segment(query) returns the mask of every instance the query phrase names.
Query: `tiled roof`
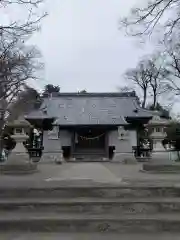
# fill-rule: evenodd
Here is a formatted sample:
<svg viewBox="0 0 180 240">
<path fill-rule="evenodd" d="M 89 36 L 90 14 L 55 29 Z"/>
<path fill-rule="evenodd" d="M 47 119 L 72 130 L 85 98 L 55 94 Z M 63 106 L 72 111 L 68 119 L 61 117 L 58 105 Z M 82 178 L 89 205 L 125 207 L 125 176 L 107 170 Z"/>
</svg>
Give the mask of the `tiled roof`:
<svg viewBox="0 0 180 240">
<path fill-rule="evenodd" d="M 151 126 L 155 125 L 153 126 L 164 126 L 162 125 L 166 126 L 164 125 L 170 125 L 172 122 L 172 120 L 163 118 L 159 116 L 155 115 L 155 117 L 154 115 L 150 121 L 149 121 L 147 125 Z"/>
<path fill-rule="evenodd" d="M 126 117 L 150 117 L 152 116 L 151 112 L 140 108 L 137 102 L 136 97 L 132 95 L 132 93 L 127 94 L 115 93 L 85 93 L 81 94 L 73 93 L 63 93 L 65 94 L 60 94 L 57 97 L 45 98 L 40 109 L 38 111 L 32 112 L 27 116 L 27 119 L 44 118 L 56 118 L 55 124 L 60 125 L 94 125 L 98 124 L 103 125 L 123 125 L 128 123 L 125 120 Z"/>
</svg>

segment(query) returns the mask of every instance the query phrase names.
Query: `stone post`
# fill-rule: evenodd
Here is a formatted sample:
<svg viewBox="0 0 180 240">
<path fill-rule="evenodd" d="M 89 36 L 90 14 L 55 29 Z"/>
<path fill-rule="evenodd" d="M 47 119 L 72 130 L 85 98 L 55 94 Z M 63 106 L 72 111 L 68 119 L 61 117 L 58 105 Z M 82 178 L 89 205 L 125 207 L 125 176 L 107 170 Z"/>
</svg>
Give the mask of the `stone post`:
<svg viewBox="0 0 180 240">
<path fill-rule="evenodd" d="M 115 148 L 116 148 L 114 152 L 113 162 L 120 162 L 128 164 L 132 164 L 137 163 L 133 152 L 132 147 L 130 136 L 130 132 L 125 130 L 123 127 L 119 127 L 117 133 L 117 139 Z"/>
<path fill-rule="evenodd" d="M 43 144 L 44 148 L 42 158 L 42 163 L 57 163 L 59 164 L 63 162 L 63 156 L 62 151 L 60 138 L 59 133 L 59 126 L 54 126 L 52 130 L 53 131 L 44 131 L 43 138 Z"/>
</svg>

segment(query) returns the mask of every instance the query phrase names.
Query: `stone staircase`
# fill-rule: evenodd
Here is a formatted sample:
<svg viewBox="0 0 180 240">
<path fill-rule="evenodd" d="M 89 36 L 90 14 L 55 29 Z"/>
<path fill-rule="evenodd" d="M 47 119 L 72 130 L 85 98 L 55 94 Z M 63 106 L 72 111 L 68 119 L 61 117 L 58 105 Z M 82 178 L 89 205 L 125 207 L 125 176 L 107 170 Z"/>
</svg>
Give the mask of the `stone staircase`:
<svg viewBox="0 0 180 240">
<path fill-rule="evenodd" d="M 0 188 L 0 232 L 19 231 L 46 232 L 90 232 L 141 233 L 153 233 L 176 232 L 180 232 L 180 187 L 176 186 L 148 186 L 127 184 L 118 186 L 114 185 L 98 184 L 95 186 L 87 185 L 89 186 L 46 186 L 42 187 L 38 183 L 37 186 L 27 187 L 16 187 Z"/>
<path fill-rule="evenodd" d="M 99 151 L 98 149 L 92 150 L 94 149 L 90 150 L 85 150 L 81 149 L 83 150 L 79 150 L 75 152 L 74 151 L 73 157 L 76 158 L 76 161 L 87 162 L 100 162 L 104 159 L 107 158 L 107 162 L 108 160 L 108 159 L 105 153 L 105 151 L 100 149 Z"/>
</svg>

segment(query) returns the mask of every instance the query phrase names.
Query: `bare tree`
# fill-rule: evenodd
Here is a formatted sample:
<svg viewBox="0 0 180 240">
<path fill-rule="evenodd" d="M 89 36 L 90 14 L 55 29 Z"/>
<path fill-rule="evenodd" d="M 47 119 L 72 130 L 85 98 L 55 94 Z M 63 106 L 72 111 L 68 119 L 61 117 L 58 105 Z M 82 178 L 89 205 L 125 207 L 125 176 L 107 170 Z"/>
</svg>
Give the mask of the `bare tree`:
<svg viewBox="0 0 180 240">
<path fill-rule="evenodd" d="M 165 75 L 167 81 L 166 84 L 169 89 L 177 95 L 180 95 L 180 83 L 179 85 L 180 77 L 180 44 L 175 44 L 169 43 L 166 47 L 165 53 L 166 55 Z"/>
<path fill-rule="evenodd" d="M 117 89 L 119 92 L 123 92 L 123 93 L 135 91 L 133 89 L 133 87 L 126 85 L 124 86 L 118 86 Z"/>
<path fill-rule="evenodd" d="M 0 35 L 6 33 L 19 37 L 30 35 L 34 32 L 39 29 L 40 25 L 39 24 L 42 18 L 43 18 L 48 14 L 44 12 L 40 13 L 37 8 L 46 0 L 0 0 L 0 9 L 7 8 L 16 9 L 17 7 L 22 9 L 22 13 L 26 12 L 24 20 L 23 18 L 17 19 L 12 19 L 6 24 L 0 23 Z"/>
<path fill-rule="evenodd" d="M 158 53 L 155 54 L 149 57 L 149 60 L 147 61 L 146 70 L 147 77 L 149 80 L 149 90 L 151 95 L 153 99 L 151 107 L 153 109 L 155 109 L 158 102 L 158 96 L 164 94 L 162 93 L 167 93 L 168 90 L 169 92 L 169 88 L 166 87 L 164 80 L 165 71 L 164 68 L 164 59 L 162 55 Z"/>
<path fill-rule="evenodd" d="M 125 77 L 129 80 L 130 80 L 135 84 L 142 90 L 143 96 L 142 107 L 145 108 L 147 99 L 148 88 L 149 84 L 149 76 L 147 74 L 147 68 L 146 64 L 148 64 L 144 61 L 141 61 L 136 68 L 132 69 L 130 69 L 125 73 Z"/>
<path fill-rule="evenodd" d="M 180 13 L 179 9 L 180 5 L 180 0 L 149 0 L 148 2 L 144 1 L 146 5 L 145 5 L 141 7 L 133 7 L 129 16 L 123 19 L 121 19 L 121 25 L 126 28 L 128 34 L 131 35 L 137 36 L 138 35 L 150 35 L 154 30 L 159 25 L 163 24 L 163 31 L 165 34 L 165 36 L 170 35 L 179 29 L 180 23 Z M 168 16 L 167 20 L 163 21 L 163 23 L 160 21 L 162 21 L 164 16 Z"/>
<path fill-rule="evenodd" d="M 0 109 L 1 113 L 0 128 L 0 138 L 1 138 L 7 118 L 8 113 L 11 108 L 11 116 L 12 114 L 12 103 L 19 101 L 20 103 L 20 97 L 21 92 L 27 90 L 26 85 L 30 80 L 38 78 L 38 72 L 43 66 L 39 60 L 40 54 L 38 50 L 37 50 L 35 46 L 28 46 L 23 42 L 17 38 L 8 33 L 4 34 L 7 35 L 0 38 Z M 22 109 L 19 104 L 19 110 L 14 108 L 16 113 L 22 113 Z M 0 151 L 1 149 L 1 139 L 0 141 Z"/>
<path fill-rule="evenodd" d="M 0 95 L 0 99 L 3 99 L 7 101 L 7 103 L 11 103 L 11 102 L 21 89 L 21 86 L 28 80 L 33 79 L 37 79 L 37 72 L 43 65 L 39 62 L 40 54 L 38 50 L 37 50 L 35 46 L 28 46 L 23 43 L 16 38 L 12 38 L 12 40 L 8 40 L 1 38 L 0 41 L 0 90 L 1 88 Z"/>
<path fill-rule="evenodd" d="M 167 77 L 168 73 L 165 67 L 165 56 L 159 52 L 154 53 L 154 54 L 147 56 L 144 57 L 144 60 L 140 61 L 135 69 L 128 70 L 126 74 L 126 77 L 131 80 L 140 88 L 143 93 L 143 98 L 142 107 L 146 107 L 147 97 L 151 97 L 152 99 L 152 104 L 150 108 L 155 109 L 158 102 L 158 97 L 164 94 L 164 93 L 168 93 L 168 95 L 171 90 L 168 84 Z"/>
<path fill-rule="evenodd" d="M 155 110 L 159 112 L 161 117 L 164 118 L 169 119 L 171 118 L 170 114 L 170 110 L 169 106 L 163 106 L 158 102 L 157 102 L 155 107 L 152 105 L 147 106 L 147 108 L 154 111 Z"/>
<path fill-rule="evenodd" d="M 45 13 L 40 14 L 37 10 L 39 5 L 45 1 L 43 0 L 0 0 L 0 10 L 6 8 L 10 8 L 9 22 L 5 23 L 1 22 L 0 25 L 0 109 L 1 113 L 0 126 L 0 156 L 2 151 L 2 136 L 5 123 L 7 119 L 7 114 L 10 114 L 12 118 L 12 103 L 16 101 L 20 103 L 22 98 L 20 97 L 20 93 L 25 90 L 25 85 L 29 80 L 37 78 L 37 72 L 42 66 L 38 59 L 39 59 L 40 55 L 39 51 L 33 46 L 27 46 L 25 42 L 33 33 L 39 29 L 40 25 L 39 26 L 40 20 L 47 14 Z M 20 14 L 20 18 L 14 20 L 11 16 L 11 10 L 16 10 L 17 7 L 23 9 L 22 14 Z M 16 112 L 22 112 L 16 109 L 15 113 Z M 1 15 L 4 14 L 2 10 Z M 20 104 L 17 105 L 20 107 Z M 10 112 L 10 108 L 11 110 L 11 115 Z"/>
<path fill-rule="evenodd" d="M 10 8 L 10 10 L 14 10 L 21 8 L 23 11 L 24 18 L 21 17 L 15 20 L 11 18 L 11 11 L 9 17 L 10 21 L 6 24 L 2 22 L 0 24 L 0 106 L 4 113 L 5 114 L 8 107 L 22 89 L 22 86 L 26 81 L 36 77 L 35 76 L 40 66 L 38 59 L 40 55 L 36 48 L 33 46 L 29 46 L 25 45 L 25 41 L 32 35 L 34 31 L 38 30 L 40 26 L 39 24 L 41 19 L 47 14 L 45 13 L 40 14 L 37 10 L 38 8 L 45 0 L 0 0 L 0 10 L 2 10 L 5 8 Z M 2 126 L 4 121 L 1 121 Z M 2 11 L 1 15 L 3 15 L 3 11 Z"/>
</svg>

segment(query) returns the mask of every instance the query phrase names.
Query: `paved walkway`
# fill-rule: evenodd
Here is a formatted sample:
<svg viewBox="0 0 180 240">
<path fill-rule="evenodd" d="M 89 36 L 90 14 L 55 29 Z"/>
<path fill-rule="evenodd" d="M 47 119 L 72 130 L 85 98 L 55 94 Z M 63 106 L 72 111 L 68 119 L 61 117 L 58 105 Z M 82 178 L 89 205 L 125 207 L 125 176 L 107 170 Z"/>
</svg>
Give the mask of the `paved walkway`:
<svg viewBox="0 0 180 240">
<path fill-rule="evenodd" d="M 131 234 L 126 235 L 122 234 L 114 234 L 104 233 L 106 234 L 100 233 L 88 233 L 85 234 L 81 233 L 71 233 L 73 234 L 65 233 L 15 233 L 9 233 L 7 234 L 0 234 L 0 239 L 5 240 L 56 240 L 105 240 L 110 240 L 108 239 L 115 240 L 165 240 L 179 240 L 180 238 L 179 234 L 135 234 L 131 235 Z"/>
<path fill-rule="evenodd" d="M 50 178 L 45 180 L 53 181 L 64 180 L 80 180 L 78 179 L 85 180 L 92 180 L 96 182 L 112 182 L 121 181 L 121 178 L 119 178 L 110 170 L 107 167 L 100 163 L 77 163 L 70 165 L 69 168 L 68 168 L 61 172 L 58 176 L 54 177 L 53 176 Z"/>
<path fill-rule="evenodd" d="M 73 182 L 77 180 L 81 181 L 90 180 L 94 182 L 111 183 L 115 182 L 116 183 L 129 181 L 127 182 L 157 182 L 166 183 L 164 182 L 173 183 L 180 183 L 180 174 L 154 174 L 141 172 L 142 164 L 130 165 L 126 165 L 118 163 L 64 163 L 60 165 L 56 165 L 55 163 L 47 164 L 42 164 L 38 165 L 39 172 L 33 174 L 27 175 L 16 176 L 8 175 L 4 175 L 0 174 L 0 186 L 7 185 L 5 184 L 10 183 L 8 185 L 14 184 L 15 185 L 22 184 L 28 181 L 34 182 L 34 184 L 38 184 L 38 182 L 52 182 L 69 181 Z"/>
</svg>

